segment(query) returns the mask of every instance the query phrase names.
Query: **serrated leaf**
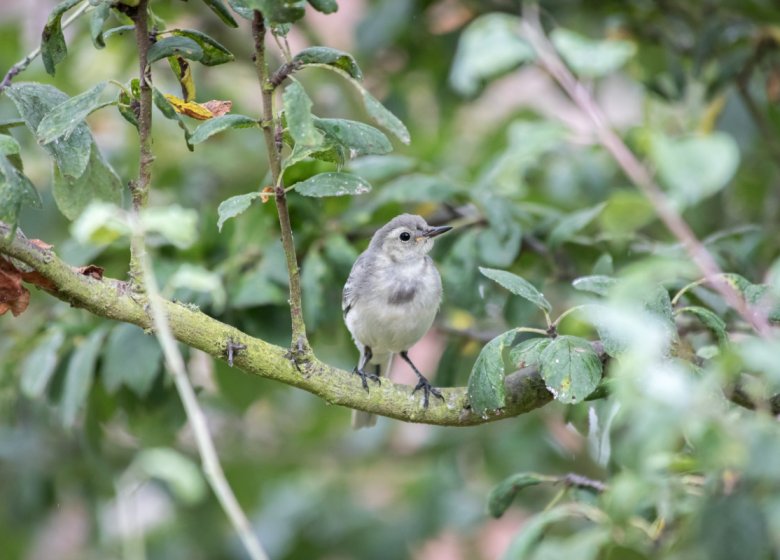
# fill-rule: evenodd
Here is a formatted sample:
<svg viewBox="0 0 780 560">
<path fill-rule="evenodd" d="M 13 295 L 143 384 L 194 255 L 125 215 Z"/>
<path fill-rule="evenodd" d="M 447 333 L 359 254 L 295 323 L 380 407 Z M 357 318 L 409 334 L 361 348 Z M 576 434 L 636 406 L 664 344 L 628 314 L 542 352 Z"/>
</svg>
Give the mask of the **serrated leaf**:
<svg viewBox="0 0 780 560">
<path fill-rule="evenodd" d="M 299 52 L 293 59 L 292 63 L 297 66 L 302 66 L 310 64 L 323 64 L 339 68 L 356 80 L 362 80 L 362 71 L 354 59 L 349 53 L 328 47 L 320 46 L 316 46 L 306 48 Z"/>
<path fill-rule="evenodd" d="M 573 404 L 582 401 L 596 389 L 602 376 L 602 366 L 601 361 L 589 342 L 581 338 L 572 336 L 558 336 L 542 351 L 540 372 L 548 389 L 554 395 L 555 399 L 565 403 Z"/>
<path fill-rule="evenodd" d="M 514 294 L 524 298 L 548 313 L 551 309 L 551 305 L 542 294 L 534 286 L 524 279 L 510 272 L 488 268 L 479 267 L 479 269 L 482 274 L 494 281 Z"/>
<path fill-rule="evenodd" d="M 327 14 L 335 13 L 338 9 L 338 5 L 336 0 L 307 0 L 310 5 L 316 10 L 322 13 Z"/>
<path fill-rule="evenodd" d="M 683 139 L 673 139 L 657 134 L 652 135 L 650 154 L 662 181 L 674 201 L 681 207 L 692 205 L 716 193 L 728 184 L 735 174 L 739 164 L 740 156 L 739 149 L 734 139 L 726 133 L 716 132 L 709 135 L 691 137 Z"/>
<path fill-rule="evenodd" d="M 617 284 L 617 280 L 611 277 L 602 275 L 591 275 L 577 278 L 572 282 L 572 286 L 577 290 L 589 292 L 604 296 L 608 295 L 610 289 Z"/>
<path fill-rule="evenodd" d="M 53 171 L 52 193 L 58 208 L 63 215 L 70 220 L 77 218 L 86 207 L 93 201 L 100 200 L 120 205 L 122 201 L 123 186 L 121 181 L 112 168 L 104 159 L 94 141 L 91 147 L 89 162 L 84 173 L 76 179 L 71 179 L 65 176 L 55 167 Z"/>
<path fill-rule="evenodd" d="M 576 74 L 583 77 L 592 78 L 604 76 L 615 72 L 634 56 L 637 49 L 635 44 L 628 41 L 611 39 L 607 40 L 596 41 L 569 30 L 558 27 L 551 32 L 551 41 L 566 62 Z"/>
<path fill-rule="evenodd" d="M 217 227 L 220 232 L 222 227 L 227 220 L 235 217 L 247 210 L 253 201 L 260 196 L 260 192 L 253 192 L 231 197 L 221 202 L 218 208 L 218 218 Z"/>
<path fill-rule="evenodd" d="M 510 348 L 509 353 L 509 361 L 512 366 L 518 369 L 527 368 L 539 368 L 540 366 L 542 353 L 553 340 L 549 338 L 533 338 L 524 341 Z"/>
<path fill-rule="evenodd" d="M 316 175 L 304 181 L 295 184 L 293 188 L 299 193 L 306 196 L 315 197 L 357 195 L 368 193 L 371 189 L 371 185 L 366 181 L 360 177 L 351 174 L 339 172 L 328 172 Z"/>
<path fill-rule="evenodd" d="M 552 230 L 548 239 L 551 248 L 556 248 L 562 243 L 569 240 L 594 220 L 606 207 L 606 203 L 601 203 L 593 207 L 581 210 L 572 213 L 562 218 Z"/>
<path fill-rule="evenodd" d="M 38 140 L 41 144 L 48 144 L 61 137 L 63 141 L 67 142 L 74 131 L 83 124 L 86 117 L 96 110 L 115 103 L 115 101 L 101 102 L 100 97 L 108 82 L 101 82 L 89 90 L 70 98 L 55 107 L 43 117 L 38 126 L 36 133 Z"/>
<path fill-rule="evenodd" d="M 47 333 L 36 346 L 26 357 L 22 363 L 20 384 L 22 393 L 29 398 L 36 399 L 43 396 L 54 373 L 58 362 L 58 353 L 65 339 L 64 332 L 58 329 Z"/>
<path fill-rule="evenodd" d="M 194 145 L 198 144 L 215 134 L 230 129 L 238 129 L 258 127 L 257 121 L 250 117 L 237 114 L 231 114 L 213 118 L 205 121 L 196 128 L 190 137 L 190 142 Z"/>
<path fill-rule="evenodd" d="M 379 130 L 369 125 L 355 121 L 344 119 L 326 119 L 314 118 L 314 125 L 330 139 L 344 147 L 348 151 L 350 158 L 365 155 L 383 155 L 392 151 L 392 145 L 386 136 Z"/>
<path fill-rule="evenodd" d="M 302 263 L 301 280 L 301 284 L 303 295 L 303 308 L 304 318 L 307 328 L 315 329 L 321 318 L 325 302 L 325 279 L 328 272 L 328 268 L 319 249 L 317 247 L 310 249 Z"/>
<path fill-rule="evenodd" d="M 697 306 L 689 306 L 678 309 L 678 313 L 689 313 L 695 315 L 715 336 L 718 342 L 722 344 L 728 342 L 728 337 L 726 333 L 726 322 L 709 309 Z"/>
<path fill-rule="evenodd" d="M 79 412 L 85 403 L 93 381 L 97 359 L 106 333 L 104 329 L 98 329 L 77 346 L 70 359 L 65 375 L 63 391 L 60 406 L 60 414 L 62 422 L 66 427 L 72 427 L 75 423 Z"/>
<path fill-rule="evenodd" d="M 525 472 L 523 473 L 517 473 L 505 479 L 492 489 L 488 497 L 488 512 L 495 518 L 500 518 L 513 502 L 519 491 L 525 488 L 549 481 L 550 477 L 540 475 L 536 473 Z"/>
<path fill-rule="evenodd" d="M 481 350 L 472 369 L 468 382 L 467 395 L 472 411 L 476 414 L 483 417 L 505 406 L 506 390 L 504 385 L 505 371 L 503 353 L 506 346 L 515 336 L 515 331 L 507 331 L 488 342 Z"/>
<path fill-rule="evenodd" d="M 101 49 L 105 47 L 105 38 L 103 34 L 103 27 L 110 15 L 111 4 L 107 1 L 102 1 L 93 9 L 90 15 L 90 33 L 94 47 L 97 49 Z"/>
<path fill-rule="evenodd" d="M 140 397 L 145 396 L 151 388 L 160 369 L 162 354 L 161 347 L 154 336 L 146 335 L 143 330 L 132 324 L 120 324 L 112 329 L 107 341 L 103 355 L 101 371 L 102 379 L 104 385 L 109 394 L 113 394 L 123 385 L 129 388 Z"/>
<path fill-rule="evenodd" d="M 159 60 L 172 56 L 180 56 L 187 59 L 197 61 L 201 61 L 204 56 L 204 52 L 198 43 L 189 37 L 179 36 L 171 36 L 160 39 L 149 48 L 148 53 L 148 63 L 151 64 Z"/>
<path fill-rule="evenodd" d="M 57 106 L 69 99 L 67 95 L 50 85 L 23 82 L 9 86 L 6 90 L 7 95 L 11 98 L 25 123 L 32 133 L 36 134 L 38 127 L 44 116 Z M 93 140 L 90 132 L 86 125 L 81 123 L 74 130 L 67 141 L 60 140 L 44 145 L 44 148 L 54 160 L 61 174 L 71 178 L 78 178 L 83 174 L 89 162 Z"/>
<path fill-rule="evenodd" d="M 190 29 L 173 29 L 169 31 L 173 36 L 180 37 L 186 37 L 196 42 L 200 47 L 202 51 L 202 57 L 197 59 L 201 64 L 208 66 L 213 66 L 226 63 L 235 60 L 235 56 L 225 47 L 220 43 L 208 35 L 199 31 Z"/>
<path fill-rule="evenodd" d="M 459 94 L 470 96 L 475 95 L 486 81 L 511 70 L 523 63 L 533 60 L 535 56 L 533 49 L 520 36 L 521 18 L 507 14 L 492 13 L 481 16 L 473 20 L 461 33 L 449 78 L 450 84 Z"/>
<path fill-rule="evenodd" d="M 283 95 L 284 111 L 288 129 L 296 145 L 307 148 L 316 148 L 323 144 L 324 138 L 314 125 L 314 118 L 311 112 L 312 102 L 301 85 L 293 80 L 285 89 Z"/>
<path fill-rule="evenodd" d="M 203 0 L 204 3 L 227 25 L 234 28 L 238 28 L 238 24 L 235 19 L 234 19 L 225 5 L 221 0 Z"/>
<path fill-rule="evenodd" d="M 82 1 L 80 0 L 64 0 L 57 5 L 50 14 L 42 32 L 41 49 L 41 56 L 46 72 L 51 75 L 55 75 L 55 66 L 63 60 L 67 53 L 67 48 L 62 29 L 61 21 L 64 14 L 66 12 Z"/>
</svg>

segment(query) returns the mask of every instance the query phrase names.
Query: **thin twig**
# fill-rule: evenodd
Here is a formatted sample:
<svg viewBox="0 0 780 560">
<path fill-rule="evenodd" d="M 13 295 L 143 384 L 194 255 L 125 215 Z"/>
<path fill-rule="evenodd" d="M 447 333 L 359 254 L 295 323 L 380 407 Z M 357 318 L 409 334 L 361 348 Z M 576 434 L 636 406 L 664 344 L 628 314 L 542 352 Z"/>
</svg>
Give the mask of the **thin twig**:
<svg viewBox="0 0 780 560">
<path fill-rule="evenodd" d="M 206 416 L 199 404 L 193 388 L 189 380 L 183 358 L 178 348 L 166 315 L 164 300 L 161 298 L 149 255 L 144 251 L 139 257 L 155 333 L 163 351 L 168 369 L 172 376 L 194 434 L 204 473 L 214 492 L 252 560 L 267 560 L 268 557 L 237 500 L 225 476 L 212 438 L 209 432 Z M 133 229 L 135 235 L 143 241 L 144 233 L 136 220 Z"/>
<path fill-rule="evenodd" d="M 259 11 L 255 11 L 252 27 L 255 53 L 255 66 L 262 93 L 262 126 L 267 150 L 272 182 L 275 187 L 275 197 L 279 218 L 283 247 L 285 254 L 289 278 L 292 333 L 292 349 L 294 356 L 299 357 L 310 352 L 303 318 L 301 298 L 300 272 L 298 266 L 285 189 L 281 181 L 281 152 L 277 142 L 279 127 L 273 111 L 273 100 L 274 86 L 270 81 L 265 42 L 267 32 L 263 16 Z"/>
<path fill-rule="evenodd" d="M 765 315 L 759 310 L 751 307 L 731 285 L 721 277 L 722 271 L 711 254 L 696 236 L 688 224 L 672 205 L 649 171 L 614 131 L 610 127 L 602 110 L 589 91 L 570 71 L 544 33 L 539 20 L 537 6 L 533 3 L 525 9 L 522 24 L 523 34 L 537 54 L 539 62 L 556 81 L 580 109 L 591 121 L 600 142 L 610 153 L 626 174 L 652 204 L 658 216 L 675 237 L 680 241 L 693 261 L 727 303 L 763 337 L 769 336 L 770 328 Z"/>
<path fill-rule="evenodd" d="M 12 66 L 5 75 L 2 81 L 0 81 L 0 95 L 10 85 L 13 79 L 27 68 L 41 53 L 41 47 L 38 46 L 21 60 Z M 85 1 L 67 18 L 63 22 L 61 26 L 63 30 L 66 28 L 85 12 L 90 6 L 89 2 Z"/>
</svg>

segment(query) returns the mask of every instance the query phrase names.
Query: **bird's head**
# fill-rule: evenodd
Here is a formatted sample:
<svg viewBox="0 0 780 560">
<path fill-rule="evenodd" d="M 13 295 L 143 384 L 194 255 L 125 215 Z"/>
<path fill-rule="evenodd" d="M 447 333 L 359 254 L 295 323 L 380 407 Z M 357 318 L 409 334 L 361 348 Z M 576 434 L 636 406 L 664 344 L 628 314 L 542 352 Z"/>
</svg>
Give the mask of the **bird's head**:
<svg viewBox="0 0 780 560">
<path fill-rule="evenodd" d="M 378 250 L 395 262 L 407 261 L 423 257 L 433 248 L 434 238 L 450 230 L 451 226 L 430 227 L 423 218 L 417 215 L 407 214 L 401 214 L 393 219 L 375 233 L 371 242 L 372 247 Z"/>
</svg>

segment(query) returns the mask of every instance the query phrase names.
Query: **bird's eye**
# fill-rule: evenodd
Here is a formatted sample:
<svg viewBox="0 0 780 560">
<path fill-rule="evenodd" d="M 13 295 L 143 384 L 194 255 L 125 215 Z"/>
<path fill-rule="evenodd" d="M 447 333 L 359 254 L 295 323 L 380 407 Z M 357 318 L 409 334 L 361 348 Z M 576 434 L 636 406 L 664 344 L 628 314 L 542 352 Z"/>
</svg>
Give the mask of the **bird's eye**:
<svg viewBox="0 0 780 560">
<path fill-rule="evenodd" d="M 411 238 L 411 234 L 408 232 L 402 232 L 399 237 L 401 241 L 409 241 Z"/>
</svg>

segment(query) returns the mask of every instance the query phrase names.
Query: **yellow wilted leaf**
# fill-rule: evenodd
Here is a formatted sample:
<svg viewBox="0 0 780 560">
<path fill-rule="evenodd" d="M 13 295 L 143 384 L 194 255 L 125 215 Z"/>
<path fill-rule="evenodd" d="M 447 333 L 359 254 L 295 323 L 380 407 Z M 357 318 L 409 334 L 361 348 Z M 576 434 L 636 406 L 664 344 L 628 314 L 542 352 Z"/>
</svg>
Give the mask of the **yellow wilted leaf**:
<svg viewBox="0 0 780 560">
<path fill-rule="evenodd" d="M 166 99 L 171 103 L 177 113 L 183 114 L 198 120 L 207 120 L 213 118 L 215 115 L 207 108 L 200 104 L 193 102 L 187 102 L 182 99 L 170 94 L 164 94 Z"/>
</svg>

